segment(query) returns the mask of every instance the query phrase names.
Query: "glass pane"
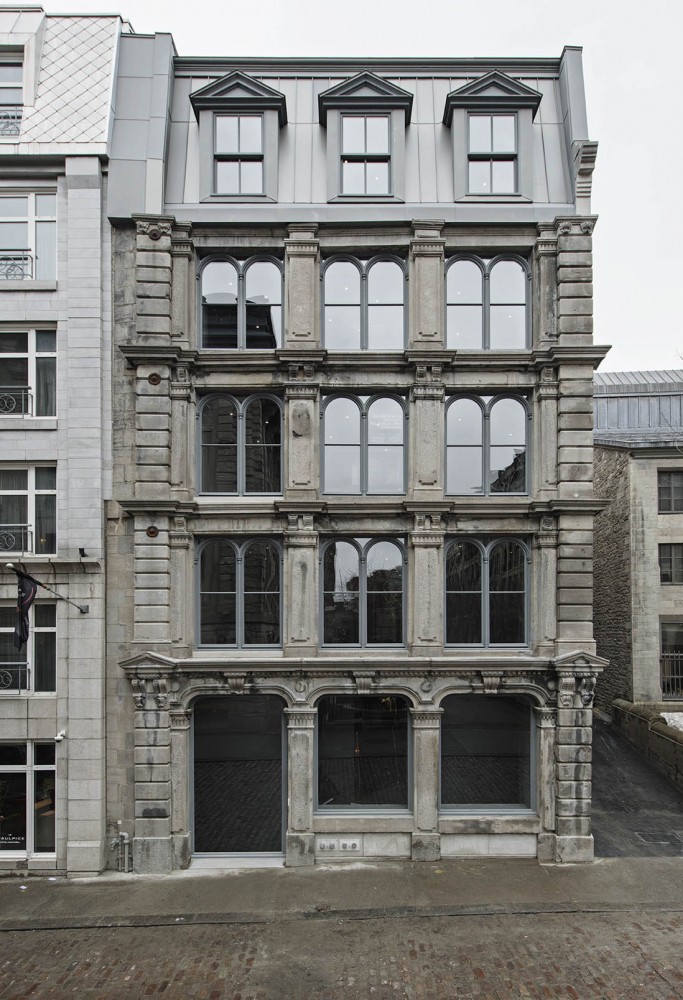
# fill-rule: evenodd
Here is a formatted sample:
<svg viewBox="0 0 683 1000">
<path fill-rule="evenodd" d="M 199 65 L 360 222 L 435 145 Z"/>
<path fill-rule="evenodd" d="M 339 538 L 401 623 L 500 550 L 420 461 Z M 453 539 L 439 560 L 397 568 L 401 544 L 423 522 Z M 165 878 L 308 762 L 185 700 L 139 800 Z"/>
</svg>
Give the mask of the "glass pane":
<svg viewBox="0 0 683 1000">
<path fill-rule="evenodd" d="M 661 627 L 662 631 L 662 653 L 674 653 L 678 654 L 683 653 L 683 623 L 677 622 L 672 623 L 662 623 Z"/>
<path fill-rule="evenodd" d="M 0 65 L 0 83 L 22 83 L 22 72 L 23 68 L 20 63 L 15 64 L 5 63 Z"/>
<path fill-rule="evenodd" d="M 367 597 L 367 645 L 397 645 L 403 643 L 402 604 L 402 595 L 398 593 L 369 593 Z"/>
<path fill-rule="evenodd" d="M 390 398 L 381 398 L 374 401 L 369 408 L 367 417 L 368 435 L 368 444 L 403 444 L 404 418 L 403 409 L 398 401 Z"/>
<path fill-rule="evenodd" d="M 337 306 L 327 305 L 325 309 L 325 348 L 332 350 L 344 350 L 351 351 L 360 349 L 360 306 Z"/>
<path fill-rule="evenodd" d="M 0 382 L 2 386 L 0 393 L 5 388 L 28 388 L 28 359 L 10 358 L 5 357 L 0 366 Z M 7 393 L 0 403 L 0 412 L 4 413 L 19 412 L 24 412 L 26 408 L 22 403 L 23 393 Z"/>
<path fill-rule="evenodd" d="M 55 761 L 55 748 L 54 744 L 38 743 L 34 745 L 34 763 L 37 765 L 54 765 Z"/>
<path fill-rule="evenodd" d="M 490 643 L 523 643 L 525 639 L 525 605 L 524 582 L 525 555 L 521 546 L 513 541 L 496 543 L 491 552 L 489 566 L 489 600 L 490 634 L 489 639 Z"/>
<path fill-rule="evenodd" d="M 492 148 L 491 125 L 491 116 L 483 115 L 471 115 L 469 118 L 469 151 L 473 153 L 482 153 L 491 152 Z"/>
<path fill-rule="evenodd" d="M 516 152 L 515 129 L 515 116 L 511 115 L 496 115 L 492 117 L 493 133 L 493 152 Z"/>
<path fill-rule="evenodd" d="M 245 194 L 263 194 L 263 161 L 255 160 L 253 161 L 242 161 L 240 164 L 240 193 Z"/>
<path fill-rule="evenodd" d="M 28 334 L 24 332 L 0 332 L 0 354 L 28 353 Z M 4 377 L 0 375 L 0 382 L 4 381 Z"/>
<path fill-rule="evenodd" d="M 247 268 L 245 277 L 246 291 L 246 298 L 248 303 L 276 305 L 280 305 L 282 300 L 282 273 L 277 265 L 271 261 L 256 261 Z"/>
<path fill-rule="evenodd" d="M 520 544 L 512 540 L 497 543 L 491 550 L 489 570 L 489 585 L 491 591 L 524 591 L 524 581 L 525 553 Z"/>
<path fill-rule="evenodd" d="M 273 349 L 280 345 L 281 321 L 282 275 L 276 263 L 264 261 L 257 261 L 249 267 L 246 273 L 246 347 L 252 349 Z"/>
<path fill-rule="evenodd" d="M 457 593 L 448 593 L 446 599 L 446 642 L 449 644 L 466 645 L 482 643 L 482 601 L 480 592 L 459 592 Z"/>
<path fill-rule="evenodd" d="M 215 117 L 216 152 L 221 153 L 234 153 L 238 152 L 239 146 L 238 120 L 237 116 L 221 116 Z"/>
<path fill-rule="evenodd" d="M 526 288 L 527 280 L 525 271 L 521 264 L 515 261 L 502 260 L 495 264 L 491 270 L 490 279 L 490 300 L 492 304 L 513 304 L 524 305 L 526 301 Z"/>
<path fill-rule="evenodd" d="M 524 594 L 510 593 L 491 593 L 490 598 L 490 644 L 523 644 L 525 640 L 525 605 Z"/>
<path fill-rule="evenodd" d="M 234 266 L 226 261 L 213 261 L 205 266 L 201 274 L 203 325 L 203 346 L 211 348 L 237 348 L 237 313 L 238 283 L 237 272 Z"/>
<path fill-rule="evenodd" d="M 506 398 L 497 401 L 491 409 L 490 426 L 491 443 L 496 446 L 505 444 L 523 446 L 525 441 L 527 417 L 525 408 L 518 400 Z"/>
<path fill-rule="evenodd" d="M 447 411 L 447 444 L 452 445 L 481 445 L 483 440 L 483 416 L 482 409 L 475 400 L 465 398 L 453 401 Z"/>
<path fill-rule="evenodd" d="M 368 304 L 403 304 L 405 279 L 403 270 L 397 262 L 389 261 L 378 261 L 368 270 Z"/>
<path fill-rule="evenodd" d="M 35 413 L 36 416 L 54 416 L 56 412 L 56 359 L 49 357 L 42 358 L 38 357 L 36 361 Z"/>
<path fill-rule="evenodd" d="M 380 541 L 372 545 L 367 551 L 367 582 L 368 590 L 379 591 L 402 591 L 402 576 L 403 554 L 400 548 L 392 542 L 386 541 Z"/>
<path fill-rule="evenodd" d="M 448 306 L 447 313 L 447 348 L 452 349 L 467 349 L 472 350 L 481 349 L 483 344 L 482 319 L 483 313 L 482 306 Z"/>
<path fill-rule="evenodd" d="M 526 310 L 524 306 L 491 306 L 490 313 L 490 349 L 523 349 L 526 345 Z"/>
<path fill-rule="evenodd" d="M 23 93 L 22 88 L 17 88 L 3 87 L 0 91 L 0 106 L 14 106 L 21 105 L 23 101 Z"/>
<path fill-rule="evenodd" d="M 245 493 L 281 493 L 281 454 L 279 445 L 246 445 L 245 450 Z"/>
<path fill-rule="evenodd" d="M 360 446 L 341 446 L 325 445 L 324 492 L 335 494 L 357 494 L 361 493 L 360 476 Z"/>
<path fill-rule="evenodd" d="M 34 604 L 33 608 L 34 618 L 35 627 L 54 627 L 56 624 L 56 609 L 53 604 Z"/>
<path fill-rule="evenodd" d="M 27 470 L 15 469 L 0 469 L 0 490 L 5 491 L 26 491 L 28 486 L 28 474 Z"/>
<path fill-rule="evenodd" d="M 0 248 L 4 250 L 28 250 L 28 227 L 26 222 L 0 222 Z"/>
<path fill-rule="evenodd" d="M 215 397 L 206 401 L 201 411 L 201 439 L 203 444 L 237 444 L 237 409 L 234 401 L 228 398 Z"/>
<path fill-rule="evenodd" d="M 329 265 L 325 271 L 325 301 L 327 305 L 350 304 L 360 304 L 360 272 L 355 265 L 347 261 L 338 261 Z"/>
<path fill-rule="evenodd" d="M 525 409 L 519 401 L 511 399 L 503 399 L 495 403 L 491 411 L 490 424 L 491 453 L 490 462 L 490 476 L 489 480 L 491 492 L 524 492 L 526 487 L 525 472 L 525 438 L 527 418 Z"/>
<path fill-rule="evenodd" d="M 515 161 L 511 160 L 494 160 L 491 165 L 492 173 L 492 193 L 503 194 L 514 193 L 516 189 L 515 178 Z"/>
<path fill-rule="evenodd" d="M 526 489 L 526 481 L 525 450 L 523 445 L 514 447 L 491 447 L 490 452 L 489 487 L 491 493 L 524 493 Z"/>
<path fill-rule="evenodd" d="M 483 161 L 473 160 L 469 162 L 469 175 L 468 190 L 470 194 L 491 194 L 491 183 L 490 179 L 491 167 L 490 161 Z"/>
<path fill-rule="evenodd" d="M 56 809 L 55 786 L 55 771 L 35 771 L 34 776 L 34 850 L 41 853 L 47 852 L 51 853 L 55 851 L 55 813 Z"/>
<path fill-rule="evenodd" d="M 346 194 L 365 194 L 365 163 L 356 161 L 342 160 L 342 192 Z"/>
<path fill-rule="evenodd" d="M 326 546 L 323 555 L 324 642 L 328 644 L 357 644 L 359 640 L 358 609 L 359 575 L 359 559 L 357 549 L 348 542 L 336 541 Z"/>
<path fill-rule="evenodd" d="M 382 305 L 372 306 L 368 307 L 368 350 L 401 350 L 404 345 L 404 313 L 403 306 Z"/>
<path fill-rule="evenodd" d="M 447 450 L 446 493 L 453 495 L 480 495 L 483 491 L 483 471 L 482 467 L 483 449 L 479 447 L 456 447 L 449 446 Z"/>
<path fill-rule="evenodd" d="M 37 495 L 35 499 L 35 536 L 34 541 L 35 553 L 56 553 L 56 499 L 54 495 Z"/>
<path fill-rule="evenodd" d="M 456 262 L 449 267 L 447 273 L 447 301 L 449 305 L 466 305 L 481 304 L 483 300 L 483 280 L 481 268 L 472 261 L 462 260 Z"/>
<path fill-rule="evenodd" d="M 15 610 L 13 606 L 3 605 L 0 608 L 0 628 L 6 628 L 13 629 L 14 623 Z M 10 635 L 5 638 L 11 639 Z M 0 639 L 2 639 L 2 634 L 0 634 Z"/>
<path fill-rule="evenodd" d="M 56 486 L 56 471 L 55 467 L 37 467 L 35 471 L 35 480 L 36 490 L 55 490 Z"/>
<path fill-rule="evenodd" d="M 366 151 L 365 146 L 365 117 L 342 116 L 342 153 L 362 154 Z"/>
<path fill-rule="evenodd" d="M 56 194 L 37 194 L 35 198 L 35 204 L 36 216 L 40 218 L 50 218 L 54 219 L 56 215 Z"/>
<path fill-rule="evenodd" d="M 408 718 L 407 705 L 403 699 L 392 696 L 383 697 L 342 695 L 323 698 L 318 705 L 318 802 L 320 807 L 363 806 L 407 807 L 408 802 Z"/>
<path fill-rule="evenodd" d="M 258 398 L 251 401 L 245 410 L 245 440 L 247 444 L 276 445 L 280 443 L 281 412 L 276 401 L 266 398 Z"/>
<path fill-rule="evenodd" d="M 52 353 L 56 352 L 56 331 L 36 331 L 36 349 L 37 353 Z"/>
<path fill-rule="evenodd" d="M 204 267 L 201 274 L 202 302 L 210 304 L 225 303 L 237 303 L 238 285 L 237 270 L 232 263 L 225 261 L 212 261 Z"/>
<path fill-rule="evenodd" d="M 280 601 L 278 593 L 245 594 L 244 601 L 244 645 L 280 645 Z"/>
<path fill-rule="evenodd" d="M 266 540 L 258 540 L 250 544 L 244 553 L 244 592 L 251 592 L 260 593 L 264 592 L 279 593 L 280 585 L 280 554 L 278 548 L 273 542 Z"/>
<path fill-rule="evenodd" d="M 455 695 L 446 697 L 441 704 L 444 710 L 441 722 L 441 800 L 443 805 L 508 806 L 531 808 L 530 748 L 531 744 L 530 708 L 527 704 L 512 698 L 481 695 Z"/>
<path fill-rule="evenodd" d="M 36 691 L 47 692 L 56 690 L 56 632 L 43 632 L 35 630 L 34 635 L 34 648 L 35 652 L 34 671 L 34 687 Z"/>
<path fill-rule="evenodd" d="M 379 195 L 388 194 L 390 189 L 389 180 L 389 161 L 368 161 L 366 165 L 366 190 L 367 194 Z"/>
<path fill-rule="evenodd" d="M 221 592 L 234 592 L 236 587 L 236 561 L 235 550 L 228 542 L 221 540 L 211 540 L 203 548 L 201 554 L 201 581 L 200 588 L 202 593 Z"/>
<path fill-rule="evenodd" d="M 369 494 L 399 494 L 405 492 L 404 473 L 403 446 L 368 446 L 368 480 L 367 489 Z"/>
<path fill-rule="evenodd" d="M 201 617 L 200 634 L 200 643 L 206 645 L 234 645 L 236 641 L 236 631 L 235 627 L 236 617 L 236 604 L 235 593 L 231 594 L 202 594 L 201 599 L 200 613 Z"/>
<path fill-rule="evenodd" d="M 201 489 L 203 493 L 237 493 L 237 446 L 209 445 L 202 445 L 202 478 Z"/>
<path fill-rule="evenodd" d="M 25 851 L 27 846 L 26 831 L 27 804 L 26 799 L 26 773 L 0 773 L 0 793 L 2 794 L 0 830 L 0 852 Z"/>
<path fill-rule="evenodd" d="M 28 214 L 28 198 L 24 196 L 17 197 L 4 197 L 0 198 L 0 218 L 7 218 L 20 217 L 27 218 Z"/>
<path fill-rule="evenodd" d="M 27 748 L 25 743 L 2 743 L 0 746 L 0 765 L 6 766 L 7 765 L 15 766 L 27 764 Z"/>
<path fill-rule="evenodd" d="M 324 412 L 324 439 L 327 444 L 360 444 L 360 424 L 361 418 L 358 404 L 350 398 L 340 397 L 327 402 Z"/>
<path fill-rule="evenodd" d="M 448 592 L 481 592 L 481 564 L 482 560 L 481 551 L 477 545 L 472 542 L 464 541 L 456 541 L 450 545 L 447 556 L 446 567 L 446 588 Z"/>
<path fill-rule="evenodd" d="M 240 165 L 238 161 L 216 161 L 216 192 L 220 194 L 240 194 Z"/>
<path fill-rule="evenodd" d="M 239 151 L 243 153 L 261 153 L 263 150 L 262 137 L 262 118 L 259 116 L 240 116 L 239 123 Z"/>
<path fill-rule="evenodd" d="M 39 280 L 53 280 L 56 276 L 56 224 L 52 222 L 36 222 L 36 256 L 35 277 Z"/>
<path fill-rule="evenodd" d="M 386 117 L 368 117 L 366 120 L 366 152 L 369 154 L 389 154 L 389 119 Z M 345 149 L 346 153 L 352 151 Z"/>
</svg>

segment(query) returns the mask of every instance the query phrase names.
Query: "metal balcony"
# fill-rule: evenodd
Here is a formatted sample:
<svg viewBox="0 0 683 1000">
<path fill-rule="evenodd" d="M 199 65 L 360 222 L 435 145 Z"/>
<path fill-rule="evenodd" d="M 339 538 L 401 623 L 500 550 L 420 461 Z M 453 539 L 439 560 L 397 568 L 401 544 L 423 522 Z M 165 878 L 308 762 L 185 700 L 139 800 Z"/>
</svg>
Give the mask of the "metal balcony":
<svg viewBox="0 0 683 1000">
<path fill-rule="evenodd" d="M 4 386 L 0 385 L 0 417 L 5 416 L 14 416 L 31 415 L 33 411 L 33 397 L 30 387 L 26 386 Z"/>
<path fill-rule="evenodd" d="M 29 670 L 27 662 L 0 662 L 0 694 L 5 693 L 21 693 L 29 689 Z"/>
<path fill-rule="evenodd" d="M 33 278 L 33 256 L 29 251 L 17 250 L 0 250 L 0 280 L 24 280 Z"/>
<path fill-rule="evenodd" d="M 4 105 L 0 107 L 0 136 L 10 136 L 19 135 L 22 118 L 23 106 Z"/>
<path fill-rule="evenodd" d="M 32 526 L 24 524 L 0 524 L 0 553 L 32 554 L 33 549 L 32 532 Z"/>
<path fill-rule="evenodd" d="M 683 700 L 683 653 L 663 653 L 660 659 L 660 665 L 662 696 L 664 700 Z"/>
</svg>

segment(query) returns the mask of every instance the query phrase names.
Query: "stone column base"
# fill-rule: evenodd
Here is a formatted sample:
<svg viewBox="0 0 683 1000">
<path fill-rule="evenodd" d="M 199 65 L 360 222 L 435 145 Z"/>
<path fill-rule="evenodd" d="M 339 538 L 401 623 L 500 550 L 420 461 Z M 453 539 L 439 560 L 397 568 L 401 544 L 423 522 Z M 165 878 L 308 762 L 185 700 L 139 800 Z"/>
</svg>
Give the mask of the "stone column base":
<svg viewBox="0 0 683 1000">
<path fill-rule="evenodd" d="M 315 834 L 291 833 L 286 834 L 285 855 L 285 867 L 298 867 L 307 866 L 315 864 Z"/>
<path fill-rule="evenodd" d="M 185 869 L 189 867 L 191 860 L 191 838 L 188 832 L 172 834 L 172 843 L 171 847 L 172 863 L 173 869 Z"/>
<path fill-rule="evenodd" d="M 441 839 L 439 833 L 413 833 L 411 843 L 411 860 L 416 861 L 424 861 L 428 862 L 439 861 L 441 858 Z"/>
<path fill-rule="evenodd" d="M 140 874 L 164 874 L 172 871 L 172 843 L 170 837 L 133 837 L 133 870 Z"/>
<path fill-rule="evenodd" d="M 594 861 L 594 839 L 592 835 L 582 835 L 580 836 L 557 836 L 555 846 L 555 861 L 562 863 L 585 863 Z"/>
</svg>

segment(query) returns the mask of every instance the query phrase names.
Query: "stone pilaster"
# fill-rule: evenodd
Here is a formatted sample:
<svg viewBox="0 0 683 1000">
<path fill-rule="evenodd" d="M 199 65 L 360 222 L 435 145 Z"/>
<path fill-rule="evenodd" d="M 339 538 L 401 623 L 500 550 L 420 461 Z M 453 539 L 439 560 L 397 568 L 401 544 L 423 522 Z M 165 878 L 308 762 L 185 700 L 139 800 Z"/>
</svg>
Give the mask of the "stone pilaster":
<svg viewBox="0 0 683 1000">
<path fill-rule="evenodd" d="M 540 382 L 536 386 L 534 406 L 535 410 L 532 426 L 534 449 L 532 453 L 537 458 L 532 463 L 532 494 L 542 500 L 557 498 L 558 486 L 558 399 L 559 385 L 555 368 L 548 366 L 541 369 Z"/>
<path fill-rule="evenodd" d="M 443 418 L 444 386 L 431 378 L 440 377 L 440 368 L 436 374 L 433 369 L 425 374 L 424 379 L 412 387 L 411 453 L 412 457 L 409 478 L 409 493 L 415 501 L 426 500 L 437 500 L 443 497 L 444 483 L 443 463 L 444 445 L 444 422 Z M 418 365 L 418 378 L 421 378 L 421 366 Z"/>
<path fill-rule="evenodd" d="M 171 522 L 169 534 L 170 558 L 169 627 L 170 639 L 174 647 L 174 655 L 189 655 L 193 644 L 194 628 L 194 590 L 191 583 L 191 571 L 188 562 L 192 536 L 187 529 L 187 522 L 185 516 L 175 516 Z"/>
<path fill-rule="evenodd" d="M 317 499 L 320 479 L 319 411 L 318 407 L 319 391 L 317 384 L 309 381 L 305 371 L 303 377 L 288 385 L 285 394 L 286 471 L 285 498 L 292 501 Z"/>
<path fill-rule="evenodd" d="M 595 642 L 593 638 L 593 514 L 578 511 L 573 514 L 561 514 L 559 518 L 559 543 L 558 547 L 559 561 L 557 579 L 557 614 L 558 618 L 556 654 L 568 653 L 578 648 L 591 653 L 595 653 Z"/>
<path fill-rule="evenodd" d="M 423 349 L 429 346 L 437 350 L 444 349 L 444 254 L 445 242 L 441 237 L 444 220 L 413 222 L 410 249 L 410 286 L 417 291 L 410 296 L 410 319 L 409 346 Z"/>
<path fill-rule="evenodd" d="M 195 477 L 194 468 L 196 425 L 196 399 L 187 365 L 177 365 L 173 374 L 173 378 L 170 384 L 170 400 L 171 404 L 170 425 L 171 432 L 170 481 L 173 496 L 180 500 L 190 500 L 199 489 L 198 483 L 193 490 Z"/>
<path fill-rule="evenodd" d="M 556 861 L 573 862 L 592 861 L 594 852 L 591 824 L 591 781 L 586 776 L 586 765 L 590 765 L 592 760 L 592 701 L 596 674 L 571 670 L 558 670 L 558 703 L 555 751 L 556 773 L 556 822 Z"/>
<path fill-rule="evenodd" d="M 170 754 L 171 734 L 166 683 L 164 679 L 134 679 L 132 683 L 136 705 L 135 720 L 135 831 L 133 841 L 133 867 L 137 873 L 164 873 L 172 870 L 171 816 L 171 781 Z"/>
<path fill-rule="evenodd" d="M 559 345 L 570 347 L 592 345 L 593 324 L 592 234 L 596 220 L 594 216 L 556 218 L 555 227 L 557 235 L 557 308 Z"/>
<path fill-rule="evenodd" d="M 285 548 L 284 591 L 286 603 L 284 617 L 287 629 L 284 639 L 284 654 L 300 656 L 316 655 L 318 640 L 317 620 L 318 596 L 318 564 L 317 560 L 318 538 L 312 514 L 288 514 L 288 529 L 284 535 Z"/>
<path fill-rule="evenodd" d="M 443 580 L 443 551 L 445 531 L 440 515 L 433 513 L 415 513 L 415 526 L 410 535 L 410 542 L 413 549 L 413 578 L 412 595 L 413 611 L 412 615 L 413 633 L 410 638 L 413 655 L 432 655 L 443 646 L 443 589 L 439 582 Z"/>
<path fill-rule="evenodd" d="M 171 296 L 171 336 L 174 340 L 183 342 L 182 346 L 190 346 L 190 333 L 194 327 L 196 285 L 194 261 L 194 247 L 191 239 L 192 223 L 174 223 L 172 227 L 171 240 L 172 273 Z"/>
<path fill-rule="evenodd" d="M 171 834 L 172 864 L 174 869 L 187 867 L 191 857 L 191 842 L 188 777 L 190 770 L 190 734 L 191 712 L 184 710 L 171 710 L 170 715 L 171 743 L 170 759 L 171 807 Z M 164 775 L 160 764 L 158 774 Z"/>
<path fill-rule="evenodd" d="M 172 273 L 171 234 L 173 221 L 172 217 L 135 216 L 137 233 L 136 244 L 136 267 L 137 333 L 146 343 L 168 343 L 171 333 L 171 293 Z"/>
<path fill-rule="evenodd" d="M 534 247 L 533 318 L 534 325 L 533 334 L 533 345 L 547 347 L 557 342 L 558 331 L 557 326 L 557 234 L 553 223 L 539 223 L 538 228 L 539 235 Z"/>
<path fill-rule="evenodd" d="M 542 515 L 539 528 L 534 540 L 534 572 L 532 578 L 534 582 L 533 598 L 534 608 L 532 619 L 536 624 L 535 651 L 537 655 L 553 656 L 555 652 L 555 642 L 557 635 L 557 603 L 551 596 L 557 593 L 557 562 L 558 534 L 556 518 L 549 515 Z"/>
<path fill-rule="evenodd" d="M 285 347 L 303 350 L 317 348 L 320 344 L 319 319 L 320 315 L 319 244 L 317 237 L 317 226 L 313 224 L 291 224 L 288 228 L 289 238 L 285 240 L 285 287 L 286 291 L 285 314 Z"/>
<path fill-rule="evenodd" d="M 314 834 L 312 830 L 313 806 L 314 735 L 317 710 L 313 708 L 296 707 L 284 710 L 287 721 L 288 763 L 288 806 L 285 860 L 286 865 L 293 867 L 315 864 Z"/>
<path fill-rule="evenodd" d="M 154 517 L 147 515 L 135 516 L 134 581 L 134 626 L 133 639 L 135 643 L 151 644 L 156 645 L 170 642 L 170 559 L 171 555 L 168 518 L 164 516 Z"/>
<path fill-rule="evenodd" d="M 148 500 L 168 499 L 169 495 L 169 477 L 171 461 L 171 410 L 170 387 L 171 370 L 167 364 L 142 364 L 137 366 L 135 385 L 135 424 L 136 470 L 135 497 Z"/>
<path fill-rule="evenodd" d="M 537 744 L 538 750 L 536 776 L 537 790 L 537 807 L 541 823 L 541 829 L 538 840 L 538 858 L 542 861 L 554 861 L 556 851 L 556 840 L 555 829 L 556 819 L 555 810 L 556 788 L 555 741 L 556 735 L 556 710 L 552 707 L 534 707 L 533 711 L 537 729 Z"/>
<path fill-rule="evenodd" d="M 444 709 L 424 708 L 410 709 L 413 734 L 413 785 L 415 828 L 412 837 L 412 845 L 411 856 L 413 861 L 435 861 L 440 859 L 440 836 L 438 830 L 438 816 L 440 761 L 440 720 Z"/>
</svg>

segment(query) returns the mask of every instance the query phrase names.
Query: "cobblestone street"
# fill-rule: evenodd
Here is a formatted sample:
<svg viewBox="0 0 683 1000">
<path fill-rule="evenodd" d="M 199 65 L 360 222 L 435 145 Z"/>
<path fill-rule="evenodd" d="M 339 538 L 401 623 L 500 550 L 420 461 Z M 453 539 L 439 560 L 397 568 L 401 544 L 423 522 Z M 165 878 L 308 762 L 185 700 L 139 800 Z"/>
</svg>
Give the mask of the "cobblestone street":
<svg viewBox="0 0 683 1000">
<path fill-rule="evenodd" d="M 376 998 L 547 998 L 661 998 L 667 1000 L 683 997 L 683 912 L 630 910 L 606 912 L 547 912 L 465 916 L 412 915 L 357 918 L 325 914 L 261 923 L 190 924 L 5 932 L 0 935 L 0 1000 L 42 1000 L 46 998 L 94 1000 L 153 997 L 211 1000 L 289 1000 Z"/>
</svg>

